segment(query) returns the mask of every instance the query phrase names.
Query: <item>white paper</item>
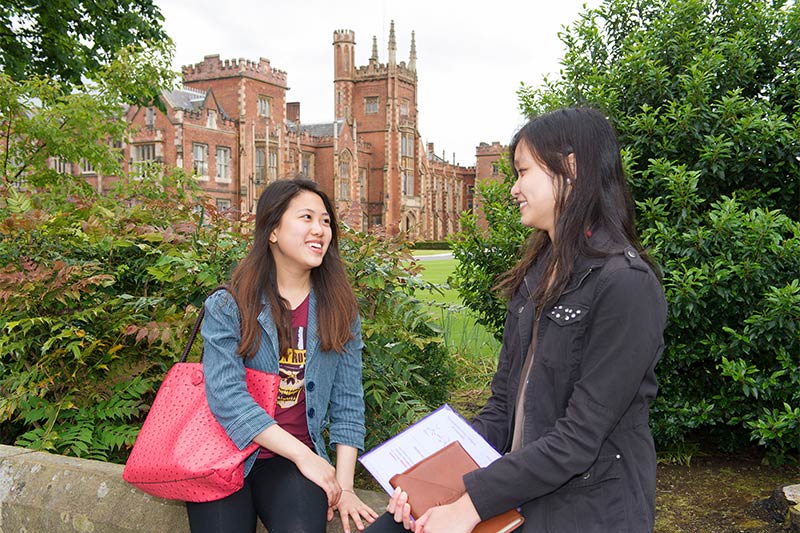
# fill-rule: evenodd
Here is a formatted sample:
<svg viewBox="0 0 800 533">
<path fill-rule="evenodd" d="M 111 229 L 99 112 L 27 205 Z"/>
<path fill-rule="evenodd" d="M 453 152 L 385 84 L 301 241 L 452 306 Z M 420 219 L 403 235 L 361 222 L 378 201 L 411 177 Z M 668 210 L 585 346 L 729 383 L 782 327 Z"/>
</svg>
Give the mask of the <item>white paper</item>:
<svg viewBox="0 0 800 533">
<path fill-rule="evenodd" d="M 361 456 L 359 460 L 378 482 L 387 493 L 391 494 L 394 490 L 389 483 L 390 478 L 396 474 L 400 473 L 454 441 L 459 441 L 464 448 L 480 467 L 484 467 L 500 457 L 500 453 L 473 429 L 468 422 L 451 408 L 447 403 L 438 409 L 390 439 Z"/>
</svg>

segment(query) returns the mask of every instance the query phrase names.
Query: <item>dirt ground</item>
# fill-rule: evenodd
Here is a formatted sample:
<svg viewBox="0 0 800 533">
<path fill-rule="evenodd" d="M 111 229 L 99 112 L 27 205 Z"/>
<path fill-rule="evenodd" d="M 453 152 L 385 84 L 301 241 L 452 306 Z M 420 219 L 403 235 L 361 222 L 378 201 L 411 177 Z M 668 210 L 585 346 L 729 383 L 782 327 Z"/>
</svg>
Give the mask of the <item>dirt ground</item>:
<svg viewBox="0 0 800 533">
<path fill-rule="evenodd" d="M 787 531 L 767 502 L 772 492 L 785 485 L 800 484 L 800 467 L 796 466 L 775 469 L 761 464 L 760 458 L 754 453 L 737 455 L 716 454 L 712 455 L 700 454 L 692 459 L 690 466 L 659 464 L 657 477 L 656 516 L 656 533 L 770 533 Z"/>
</svg>

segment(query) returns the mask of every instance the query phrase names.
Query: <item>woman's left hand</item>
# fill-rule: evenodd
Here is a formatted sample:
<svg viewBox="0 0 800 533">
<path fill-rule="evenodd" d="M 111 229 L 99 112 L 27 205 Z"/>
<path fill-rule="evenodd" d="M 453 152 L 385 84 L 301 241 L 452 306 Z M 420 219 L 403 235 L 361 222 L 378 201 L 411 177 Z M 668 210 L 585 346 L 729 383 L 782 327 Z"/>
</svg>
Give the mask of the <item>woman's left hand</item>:
<svg viewBox="0 0 800 533">
<path fill-rule="evenodd" d="M 343 490 L 340 497 L 336 505 L 329 509 L 328 520 L 331 520 L 333 516 L 333 509 L 338 510 L 342 524 L 344 533 L 350 533 L 350 519 L 352 519 L 359 531 L 364 529 L 364 519 L 368 524 L 373 522 L 379 516 L 376 512 L 362 501 L 352 490 Z"/>
<path fill-rule="evenodd" d="M 451 504 L 431 508 L 422 515 L 414 524 L 414 533 L 437 533 L 441 532 L 452 533 L 470 533 L 479 522 L 480 518 L 468 494 L 465 494 Z"/>
</svg>

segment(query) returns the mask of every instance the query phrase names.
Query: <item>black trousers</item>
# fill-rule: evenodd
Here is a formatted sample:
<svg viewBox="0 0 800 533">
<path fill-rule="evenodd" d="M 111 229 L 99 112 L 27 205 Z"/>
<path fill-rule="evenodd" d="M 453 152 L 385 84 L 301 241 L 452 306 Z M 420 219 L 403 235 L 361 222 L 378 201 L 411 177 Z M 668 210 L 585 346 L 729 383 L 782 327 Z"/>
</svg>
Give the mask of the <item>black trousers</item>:
<svg viewBox="0 0 800 533">
<path fill-rule="evenodd" d="M 271 533 L 324 533 L 326 529 L 327 497 L 322 489 L 302 475 L 293 462 L 279 456 L 267 459 L 258 459 L 246 478 L 242 489 L 227 497 L 217 501 L 198 503 L 186 502 L 191 533 L 241 533 L 256 532 L 257 516 Z"/>
<path fill-rule="evenodd" d="M 404 528 L 402 523 L 395 522 L 393 514 L 386 512 L 381 515 L 371 524 L 365 528 L 364 533 L 400 533 L 408 531 Z"/>
</svg>

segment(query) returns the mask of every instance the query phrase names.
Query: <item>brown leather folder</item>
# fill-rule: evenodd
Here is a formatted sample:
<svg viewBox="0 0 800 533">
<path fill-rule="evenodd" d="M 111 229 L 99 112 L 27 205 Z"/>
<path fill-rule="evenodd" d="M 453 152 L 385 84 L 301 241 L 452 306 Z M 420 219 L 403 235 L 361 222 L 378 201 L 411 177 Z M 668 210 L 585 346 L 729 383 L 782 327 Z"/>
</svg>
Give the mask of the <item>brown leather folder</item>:
<svg viewBox="0 0 800 533">
<path fill-rule="evenodd" d="M 405 472 L 397 474 L 390 479 L 391 486 L 395 488 L 399 486 L 407 493 L 412 515 L 418 518 L 432 507 L 451 503 L 458 499 L 466 490 L 462 479 L 463 475 L 479 467 L 458 441 L 455 441 L 409 468 Z M 515 508 L 478 523 L 472 533 L 504 533 L 513 531 L 525 521 L 522 516 Z"/>
</svg>

